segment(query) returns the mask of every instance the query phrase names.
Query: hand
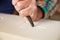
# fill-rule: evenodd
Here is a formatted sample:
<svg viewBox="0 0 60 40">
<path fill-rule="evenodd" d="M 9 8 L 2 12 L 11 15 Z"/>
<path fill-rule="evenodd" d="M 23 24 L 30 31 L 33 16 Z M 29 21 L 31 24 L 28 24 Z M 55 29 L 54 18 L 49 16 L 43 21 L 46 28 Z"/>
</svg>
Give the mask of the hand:
<svg viewBox="0 0 60 40">
<path fill-rule="evenodd" d="M 41 19 L 42 15 L 42 11 L 38 8 L 37 9 L 36 0 L 13 0 L 12 2 L 17 11 L 19 12 L 20 16 L 27 17 L 25 16 L 30 16 L 31 17 L 33 21 L 37 21 L 37 20 Z"/>
<path fill-rule="evenodd" d="M 29 6 L 30 2 L 29 0 L 12 0 L 12 3 L 18 12 L 24 9 L 25 8 L 27 8 Z"/>
</svg>

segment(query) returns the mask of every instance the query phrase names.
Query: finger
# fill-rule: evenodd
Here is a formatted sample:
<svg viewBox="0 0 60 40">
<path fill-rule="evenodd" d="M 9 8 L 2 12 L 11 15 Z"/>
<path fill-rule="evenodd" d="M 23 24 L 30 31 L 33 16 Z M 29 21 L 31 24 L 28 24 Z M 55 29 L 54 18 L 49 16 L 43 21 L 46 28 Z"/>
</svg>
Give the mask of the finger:
<svg viewBox="0 0 60 40">
<path fill-rule="evenodd" d="M 30 4 L 30 2 L 28 1 L 21 1 L 17 3 L 17 6 L 21 7 L 19 9 L 21 10 L 28 7 Z"/>
<path fill-rule="evenodd" d="M 31 12 L 31 7 L 28 7 L 24 9 L 19 12 L 21 16 L 29 16 Z"/>
<path fill-rule="evenodd" d="M 31 16 L 33 13 L 33 17 L 35 12 L 36 14 L 36 8 L 31 6 L 30 6 L 24 9 L 19 12 L 21 16 Z"/>
<path fill-rule="evenodd" d="M 17 2 L 17 4 L 15 6 L 15 7 L 18 12 L 23 9 L 29 6 L 29 1 L 27 4 L 27 1 L 21 1 Z"/>
<path fill-rule="evenodd" d="M 18 12 L 22 9 L 23 9 L 25 5 L 23 5 L 24 1 L 18 1 L 20 2 L 16 2 L 18 3 L 14 6 L 15 8 Z"/>
<path fill-rule="evenodd" d="M 18 6 L 14 6 L 16 11 L 19 12 L 19 7 Z"/>
<path fill-rule="evenodd" d="M 18 1 L 21 1 L 19 0 L 12 0 L 12 4 L 15 6 L 16 5 Z"/>
<path fill-rule="evenodd" d="M 36 0 L 32 0 L 31 3 L 31 5 L 37 5 Z"/>
<path fill-rule="evenodd" d="M 18 1 L 20 2 L 16 2 L 18 3 L 14 6 L 17 11 L 19 12 L 24 6 L 23 5 L 23 1 Z"/>
</svg>

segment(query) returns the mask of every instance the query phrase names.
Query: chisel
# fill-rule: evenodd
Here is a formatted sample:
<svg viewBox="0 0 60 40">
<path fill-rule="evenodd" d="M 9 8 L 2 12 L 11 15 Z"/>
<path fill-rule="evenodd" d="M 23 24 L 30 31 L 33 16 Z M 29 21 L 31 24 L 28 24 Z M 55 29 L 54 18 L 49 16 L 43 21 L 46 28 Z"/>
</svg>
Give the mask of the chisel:
<svg viewBox="0 0 60 40">
<path fill-rule="evenodd" d="M 27 18 L 30 23 L 33 28 L 34 26 L 34 24 L 30 16 L 27 16 Z"/>
</svg>

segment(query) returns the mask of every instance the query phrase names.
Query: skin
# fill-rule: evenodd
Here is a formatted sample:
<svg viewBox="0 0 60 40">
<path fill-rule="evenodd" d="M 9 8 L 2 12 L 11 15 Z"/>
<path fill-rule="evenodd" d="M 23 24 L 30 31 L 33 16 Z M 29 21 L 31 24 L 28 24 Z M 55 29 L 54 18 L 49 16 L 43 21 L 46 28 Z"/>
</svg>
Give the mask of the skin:
<svg viewBox="0 0 60 40">
<path fill-rule="evenodd" d="M 41 19 L 43 15 L 42 11 L 38 8 L 37 7 L 36 0 L 12 0 L 12 3 L 19 14 L 19 15 L 24 17 L 29 16 L 31 17 L 33 21 L 37 21 Z M 58 6 L 54 9 L 59 13 L 60 13 L 60 8 L 59 10 L 60 7 Z M 42 0 L 40 3 L 44 4 L 44 2 Z M 52 10 L 52 12 L 53 12 L 53 11 Z"/>
<path fill-rule="evenodd" d="M 37 9 L 36 0 L 12 0 L 12 3 L 17 11 L 18 11 L 19 15 L 24 17 L 29 16 L 31 17 L 33 21 L 37 21 L 41 19 L 42 17 L 42 12 L 38 7 Z"/>
</svg>

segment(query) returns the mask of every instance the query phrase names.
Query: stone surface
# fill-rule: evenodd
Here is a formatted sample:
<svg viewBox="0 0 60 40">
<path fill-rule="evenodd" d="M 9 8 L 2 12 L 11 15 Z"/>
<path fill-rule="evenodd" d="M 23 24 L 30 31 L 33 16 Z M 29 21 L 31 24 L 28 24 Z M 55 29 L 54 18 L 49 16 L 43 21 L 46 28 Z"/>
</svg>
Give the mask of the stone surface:
<svg viewBox="0 0 60 40">
<path fill-rule="evenodd" d="M 27 23 L 26 20 L 23 18 L 19 16 L 12 15 L 4 14 L 0 14 L 0 17 L 3 17 L 2 21 L 0 18 L 0 32 L 2 32 L 10 34 L 19 36 L 24 38 L 24 37 L 34 40 L 59 40 L 60 39 L 59 34 L 60 36 L 60 21 L 49 20 L 47 19 L 43 19 L 37 22 L 34 22 L 35 26 L 36 27 L 31 27 L 31 26 L 28 21 Z"/>
</svg>

